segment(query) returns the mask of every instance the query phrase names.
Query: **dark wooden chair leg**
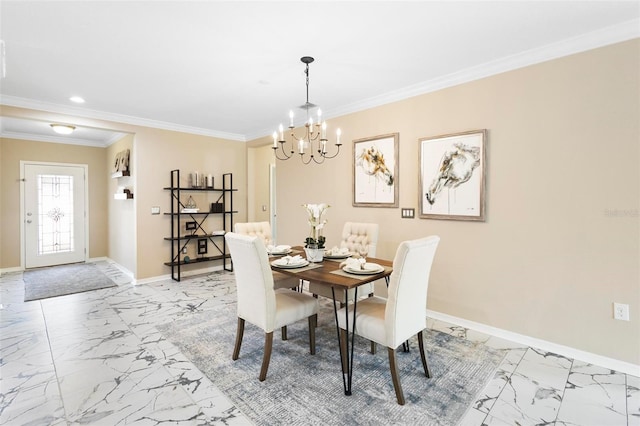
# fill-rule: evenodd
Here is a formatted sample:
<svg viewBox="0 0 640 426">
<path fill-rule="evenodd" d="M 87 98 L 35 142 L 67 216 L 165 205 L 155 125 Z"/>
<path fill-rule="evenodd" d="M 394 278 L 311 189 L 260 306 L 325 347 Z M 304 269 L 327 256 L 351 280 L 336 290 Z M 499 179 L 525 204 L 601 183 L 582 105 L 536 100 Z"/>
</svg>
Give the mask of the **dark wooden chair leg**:
<svg viewBox="0 0 640 426">
<path fill-rule="evenodd" d="M 272 350 L 273 342 L 273 332 L 265 333 L 265 343 L 263 359 L 262 365 L 259 378 L 259 381 L 264 381 L 266 378 L 267 372 L 269 365 Z"/>
<path fill-rule="evenodd" d="M 283 326 L 282 328 L 281 326 L 281 339 L 284 341 L 288 340 L 287 333 L 287 326 Z"/>
<path fill-rule="evenodd" d="M 340 347 L 342 364 L 342 368 L 343 374 L 347 373 L 347 343 L 348 336 L 345 330 L 344 329 L 340 329 L 340 336 L 341 342 Z"/>
<path fill-rule="evenodd" d="M 243 337 L 244 328 L 245 320 L 241 318 L 238 317 L 237 329 L 236 340 L 234 350 L 232 357 L 233 361 L 238 359 L 242 341 Z"/>
<path fill-rule="evenodd" d="M 370 341 L 371 346 L 370 349 L 371 354 L 376 354 L 376 343 L 374 341 Z"/>
<path fill-rule="evenodd" d="M 315 349 L 315 329 L 317 325 L 317 314 L 314 314 L 308 318 L 309 326 L 309 333 L 310 353 L 311 355 L 315 355 L 316 350 Z"/>
<path fill-rule="evenodd" d="M 396 393 L 397 401 L 399 405 L 404 405 L 405 403 L 404 397 L 399 378 L 396 363 L 395 350 L 391 348 L 388 348 L 388 354 L 391 374 L 394 387 Z"/>
<path fill-rule="evenodd" d="M 424 347 L 423 336 L 423 332 L 421 331 L 417 333 L 418 339 L 418 340 L 421 359 L 423 366 L 424 371 L 427 378 L 432 378 L 431 373 L 428 367 L 425 350 Z"/>
</svg>

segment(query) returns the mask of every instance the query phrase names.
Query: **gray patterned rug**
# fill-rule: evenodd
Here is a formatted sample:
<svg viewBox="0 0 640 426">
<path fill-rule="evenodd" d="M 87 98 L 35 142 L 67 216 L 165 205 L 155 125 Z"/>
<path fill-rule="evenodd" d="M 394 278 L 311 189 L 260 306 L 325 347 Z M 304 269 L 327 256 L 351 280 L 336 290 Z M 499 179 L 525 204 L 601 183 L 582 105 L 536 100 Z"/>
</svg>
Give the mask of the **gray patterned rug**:
<svg viewBox="0 0 640 426">
<path fill-rule="evenodd" d="M 316 335 L 317 353 L 313 356 L 308 353 L 308 330 L 306 321 L 290 326 L 287 341 L 281 341 L 279 332 L 275 332 L 272 356 L 266 382 L 259 382 L 258 377 L 263 353 L 264 333 L 256 327 L 247 323 L 239 360 L 231 360 L 237 324 L 235 304 L 221 306 L 215 311 L 200 313 L 188 319 L 163 325 L 158 327 L 167 340 L 174 344 L 251 419 L 258 425 L 324 425 L 328 424 L 373 425 L 383 424 L 414 425 L 455 425 L 462 417 L 491 377 L 504 356 L 502 352 L 457 337 L 431 330 L 425 332 L 425 345 L 433 378 L 427 379 L 424 375 L 420 359 L 416 337 L 410 342 L 410 353 L 396 352 L 406 402 L 405 406 L 397 405 L 390 374 L 386 348 L 379 348 L 375 355 L 370 354 L 368 342 L 356 339 L 356 349 L 354 357 L 353 396 L 344 396 L 335 324 L 332 305 L 323 300 Z"/>
<path fill-rule="evenodd" d="M 82 263 L 78 264 L 74 264 L 40 268 L 26 271 L 22 274 L 25 285 L 25 302 L 59 296 L 77 293 L 112 287 L 118 285 L 100 270 L 96 265 L 89 263 Z"/>
</svg>

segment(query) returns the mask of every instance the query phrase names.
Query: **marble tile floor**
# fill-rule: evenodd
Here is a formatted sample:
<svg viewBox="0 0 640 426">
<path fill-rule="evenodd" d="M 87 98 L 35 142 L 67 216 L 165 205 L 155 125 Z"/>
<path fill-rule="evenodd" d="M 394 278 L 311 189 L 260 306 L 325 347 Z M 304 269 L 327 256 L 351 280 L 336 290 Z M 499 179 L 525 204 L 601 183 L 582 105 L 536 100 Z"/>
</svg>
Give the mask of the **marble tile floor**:
<svg viewBox="0 0 640 426">
<path fill-rule="evenodd" d="M 179 283 L 169 279 L 142 285 L 131 285 L 109 262 L 97 262 L 98 266 L 119 283 L 118 287 L 24 303 L 23 273 L 8 273 L 0 276 L 0 425 L 115 425 L 126 424 L 149 425 L 167 424 L 184 425 L 245 425 L 251 423 L 195 366 L 157 331 L 156 325 L 181 319 L 235 301 L 235 289 L 231 272 L 218 272 L 185 278 Z M 505 357 L 495 374 L 461 421 L 462 426 L 497 425 L 617 425 L 640 426 L 640 378 L 506 341 L 429 318 L 428 327 L 504 351 Z M 380 424 L 389 423 L 382 418 Z"/>
</svg>

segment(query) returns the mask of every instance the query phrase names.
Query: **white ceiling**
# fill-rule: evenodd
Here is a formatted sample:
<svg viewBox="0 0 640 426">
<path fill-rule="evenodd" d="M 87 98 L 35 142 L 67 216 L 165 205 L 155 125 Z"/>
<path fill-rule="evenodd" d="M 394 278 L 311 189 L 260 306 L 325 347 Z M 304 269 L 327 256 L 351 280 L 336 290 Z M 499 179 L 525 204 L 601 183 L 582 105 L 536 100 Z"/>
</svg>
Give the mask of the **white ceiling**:
<svg viewBox="0 0 640 426">
<path fill-rule="evenodd" d="M 242 140 L 247 140 L 271 134 L 279 123 L 288 124 L 288 111 L 304 103 L 306 95 L 303 56 L 313 56 L 316 60 L 310 67 L 310 102 L 320 105 L 331 128 L 330 118 L 516 68 L 640 36 L 640 1 L 413 1 L 409 2 L 319 1 L 208 1 L 0 1 L 0 38 L 5 42 L 5 77 L 0 80 L 0 103 L 91 118 L 96 118 Z M 15 137 L 37 131 L 30 121 L 3 117 L 0 134 Z M 85 129 L 82 139 L 106 146 L 119 136 L 112 129 Z M 79 106 L 68 101 L 72 95 L 82 96 L 87 102 Z M 303 110 L 296 109 L 296 125 L 304 120 Z M 49 132 L 48 123 L 34 122 L 40 128 Z"/>
</svg>

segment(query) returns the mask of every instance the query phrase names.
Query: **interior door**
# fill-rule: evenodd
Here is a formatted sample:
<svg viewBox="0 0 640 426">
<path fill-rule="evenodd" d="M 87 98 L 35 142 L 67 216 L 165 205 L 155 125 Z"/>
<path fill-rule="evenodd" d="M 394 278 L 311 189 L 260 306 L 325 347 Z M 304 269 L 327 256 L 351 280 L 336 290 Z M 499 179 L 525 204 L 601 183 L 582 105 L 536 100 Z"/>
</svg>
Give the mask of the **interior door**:
<svg viewBox="0 0 640 426">
<path fill-rule="evenodd" d="M 85 185 L 86 166 L 72 166 L 37 163 L 23 163 L 23 174 L 25 181 L 23 197 L 24 227 L 25 268 L 30 268 L 86 261 L 86 222 Z"/>
</svg>

